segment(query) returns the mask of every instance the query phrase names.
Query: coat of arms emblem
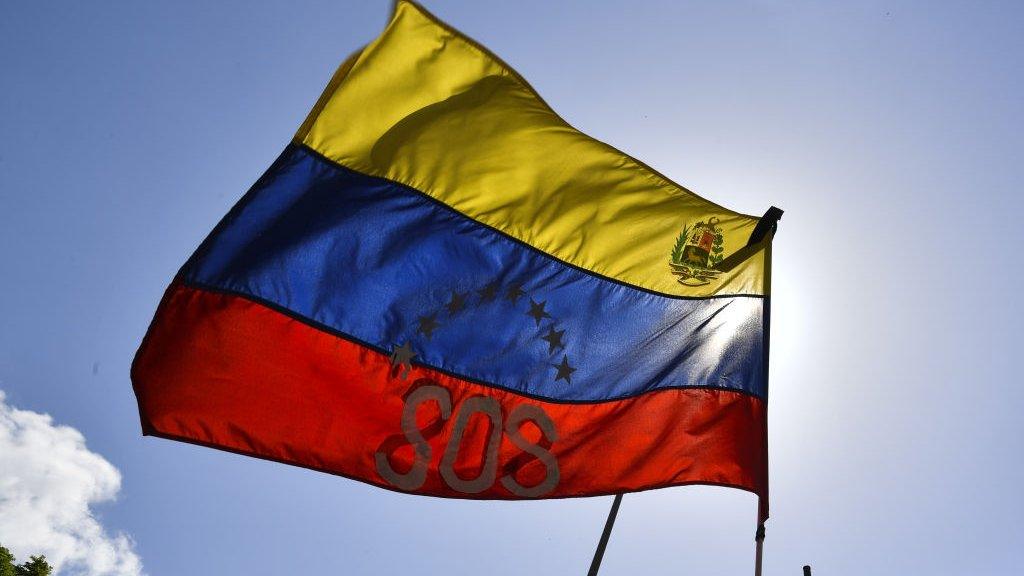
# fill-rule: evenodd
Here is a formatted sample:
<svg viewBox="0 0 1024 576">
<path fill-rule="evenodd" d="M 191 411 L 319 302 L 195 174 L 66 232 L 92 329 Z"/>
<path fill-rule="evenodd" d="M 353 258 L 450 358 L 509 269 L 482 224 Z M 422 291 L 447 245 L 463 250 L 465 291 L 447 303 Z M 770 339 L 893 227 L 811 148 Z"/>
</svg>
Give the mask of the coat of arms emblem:
<svg viewBox="0 0 1024 576">
<path fill-rule="evenodd" d="M 677 275 L 680 283 L 689 286 L 698 286 L 707 284 L 721 273 L 714 268 L 723 258 L 723 234 L 717 226 L 718 218 L 712 217 L 705 221 L 687 224 L 678 237 L 671 253 L 670 265 L 672 273 Z"/>
</svg>

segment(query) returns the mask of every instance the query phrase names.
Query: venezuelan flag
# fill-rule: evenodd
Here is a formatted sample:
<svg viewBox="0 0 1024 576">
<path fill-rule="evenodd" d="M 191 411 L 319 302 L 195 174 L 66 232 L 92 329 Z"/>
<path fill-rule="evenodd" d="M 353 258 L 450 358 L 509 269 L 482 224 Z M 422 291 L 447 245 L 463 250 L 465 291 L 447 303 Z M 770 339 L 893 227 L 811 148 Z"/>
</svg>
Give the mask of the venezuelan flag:
<svg viewBox="0 0 1024 576">
<path fill-rule="evenodd" d="M 740 487 L 760 495 L 762 519 L 767 517 L 766 413 L 771 219 L 739 214 L 705 200 L 623 153 L 568 126 L 518 74 L 488 51 L 409 2 L 400 1 L 384 33 L 340 67 L 292 142 L 192 255 L 169 286 L 131 368 L 144 433 L 329 472 L 399 491 L 447 497 L 503 499 L 587 496 L 697 483 Z"/>
</svg>

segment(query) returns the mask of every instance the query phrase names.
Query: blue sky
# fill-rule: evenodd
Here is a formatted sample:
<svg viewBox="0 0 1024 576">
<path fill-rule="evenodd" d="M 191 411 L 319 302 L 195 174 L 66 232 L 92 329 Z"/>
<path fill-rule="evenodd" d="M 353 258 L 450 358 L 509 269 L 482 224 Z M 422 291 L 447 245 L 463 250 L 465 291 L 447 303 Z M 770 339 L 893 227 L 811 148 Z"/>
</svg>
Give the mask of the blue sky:
<svg viewBox="0 0 1024 576">
<path fill-rule="evenodd" d="M 1021 201 L 1024 174 L 1024 6 L 1016 2 L 570 1 L 477 2 L 432 0 L 425 6 L 513 64 L 572 125 L 645 161 L 705 197 L 740 211 L 759 214 L 772 203 L 786 210 L 775 244 L 770 415 L 772 510 L 766 546 L 766 575 L 797 574 L 806 562 L 819 574 L 1016 574 L 1024 528 L 1020 357 Z M 284 147 L 343 57 L 380 33 L 390 11 L 390 2 L 6 2 L 0 6 L 0 241 L 0 386 L 10 407 L 47 414 L 84 434 L 86 445 L 121 471 L 118 499 L 94 508 L 110 537 L 127 534 L 149 575 L 466 573 L 579 574 L 588 564 L 611 498 L 525 503 L 462 502 L 410 497 L 310 471 L 141 436 L 127 369 L 165 285 L 202 238 Z M 739 574 L 751 571 L 755 502 L 749 493 L 716 488 L 683 488 L 626 496 L 601 574 Z"/>
</svg>

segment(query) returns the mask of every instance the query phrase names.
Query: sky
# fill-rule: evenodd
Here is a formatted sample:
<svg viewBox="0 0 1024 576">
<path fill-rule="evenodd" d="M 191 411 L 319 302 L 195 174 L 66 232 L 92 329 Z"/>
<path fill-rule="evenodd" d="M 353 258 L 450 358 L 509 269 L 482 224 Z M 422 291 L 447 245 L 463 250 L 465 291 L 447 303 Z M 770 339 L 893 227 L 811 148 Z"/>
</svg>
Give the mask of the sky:
<svg viewBox="0 0 1024 576">
<path fill-rule="evenodd" d="M 626 152 L 712 201 L 754 215 L 775 204 L 785 210 L 774 245 L 769 446 L 772 516 L 767 525 L 765 575 L 796 575 L 809 563 L 816 575 L 1017 574 L 1024 535 L 1024 481 L 1020 301 L 1024 153 L 1024 7 L 1018 2 L 906 2 L 521 0 L 517 2 L 428 0 L 425 7 L 510 62 L 571 125 Z M 127 371 L 164 288 L 198 243 L 286 145 L 341 60 L 380 33 L 391 11 L 390 1 L 295 0 L 287 2 L 5 2 L 0 5 L 0 504 L 0 539 L 22 558 L 44 550 L 66 574 L 128 576 L 256 574 L 561 574 L 586 572 L 609 505 L 610 497 L 527 503 L 454 501 L 401 495 L 326 474 L 143 436 Z M 690 486 L 625 496 L 601 574 L 751 574 L 756 499 L 746 491 Z"/>
</svg>

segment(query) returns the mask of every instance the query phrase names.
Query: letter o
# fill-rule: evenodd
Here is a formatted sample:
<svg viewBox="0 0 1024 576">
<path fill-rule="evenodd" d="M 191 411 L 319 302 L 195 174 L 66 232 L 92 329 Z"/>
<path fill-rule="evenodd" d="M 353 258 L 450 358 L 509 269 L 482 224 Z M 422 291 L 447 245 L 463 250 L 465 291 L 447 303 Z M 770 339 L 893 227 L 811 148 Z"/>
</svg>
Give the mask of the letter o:
<svg viewBox="0 0 1024 576">
<path fill-rule="evenodd" d="M 500 405 L 496 399 L 484 396 L 475 396 L 464 401 L 458 410 L 452 435 L 447 445 L 440 467 L 441 476 L 449 487 L 459 492 L 470 494 L 482 492 L 493 485 L 497 476 L 498 454 L 502 433 L 502 417 Z M 470 418 L 477 412 L 485 414 L 491 420 L 491 428 L 480 474 L 474 479 L 464 480 L 455 473 L 454 466 L 461 445 L 464 432 Z"/>
</svg>

